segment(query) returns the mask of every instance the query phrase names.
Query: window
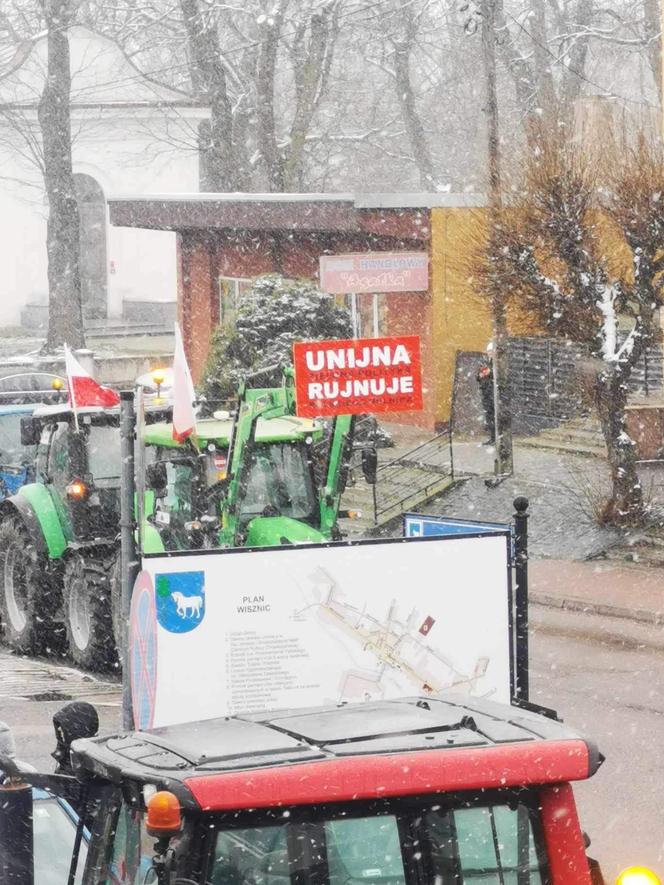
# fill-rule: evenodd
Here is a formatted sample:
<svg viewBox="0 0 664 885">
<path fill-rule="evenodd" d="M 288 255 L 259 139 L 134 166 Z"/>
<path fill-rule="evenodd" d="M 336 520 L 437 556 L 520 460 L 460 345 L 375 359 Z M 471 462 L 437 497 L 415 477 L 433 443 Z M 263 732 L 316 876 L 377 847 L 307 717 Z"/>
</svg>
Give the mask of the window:
<svg viewBox="0 0 664 885">
<path fill-rule="evenodd" d="M 217 837 L 212 874 L 209 880 L 210 885 L 242 885 L 242 883 L 255 882 L 290 885 L 290 872 L 286 825 L 220 832 Z"/>
<path fill-rule="evenodd" d="M 0 416 L 0 465 L 10 467 L 19 467 L 27 463 L 31 463 L 34 457 L 34 446 L 22 447 L 20 433 L 22 414 L 17 413 Z"/>
<path fill-rule="evenodd" d="M 537 852 L 529 812 L 525 805 L 512 808 L 502 805 L 490 806 L 431 812 L 425 818 L 425 829 L 428 835 L 433 872 L 444 881 L 498 885 L 516 885 L 520 873 L 529 874 L 526 880 L 533 885 L 542 885 L 542 864 Z"/>
<path fill-rule="evenodd" d="M 238 308 L 239 308 L 241 296 L 252 288 L 253 280 L 246 278 L 219 277 L 219 323 L 225 328 L 231 329 L 234 327 Z"/>
<path fill-rule="evenodd" d="M 37 447 L 36 460 L 36 468 L 35 472 L 37 481 L 44 483 L 48 482 L 48 461 L 50 441 L 53 431 L 53 425 L 48 425 L 42 428 L 39 442 Z"/>
<path fill-rule="evenodd" d="M 243 522 L 260 515 L 268 508 L 266 515 L 278 515 L 305 520 L 313 518 L 316 514 L 317 500 L 310 469 L 306 453 L 300 445 L 287 444 L 263 444 L 257 445 L 250 457 L 244 495 L 240 505 L 240 517 Z"/>
<path fill-rule="evenodd" d="M 376 806 L 368 816 L 339 813 L 321 817 L 312 810 L 269 814 L 265 825 L 248 828 L 221 827 L 217 834 L 206 885 L 292 885 L 396 885 L 522 885 L 547 885 L 549 878 L 536 808 L 502 797 L 491 805 L 479 797 L 475 800 L 443 805 L 408 803 L 386 810 L 386 805 Z"/>
<path fill-rule="evenodd" d="M 150 874 L 154 852 L 154 838 L 147 835 L 144 824 L 144 813 L 123 803 L 119 808 L 114 827 L 111 831 L 108 855 L 105 859 L 103 873 L 98 881 L 100 885 L 143 885 L 154 881 L 154 877 Z"/>
<path fill-rule="evenodd" d="M 348 883 L 380 880 L 381 885 L 405 885 L 406 881 L 397 819 L 392 815 L 369 818 L 327 821 L 324 826 L 329 878 L 330 885 L 344 885 Z"/>
<path fill-rule="evenodd" d="M 56 489 L 63 491 L 72 478 L 69 445 L 70 434 L 69 429 L 69 423 L 60 421 L 55 425 L 51 439 L 48 455 L 48 476 Z"/>
<path fill-rule="evenodd" d="M 77 826 L 75 812 L 64 802 L 40 791 L 36 794 L 33 809 L 34 859 L 34 877 L 35 885 L 60 885 L 67 881 Z M 84 839 L 81 844 L 75 883 L 80 884 L 87 851 L 87 844 Z"/>
<path fill-rule="evenodd" d="M 386 334 L 386 313 L 385 296 L 381 294 L 360 293 L 362 294 L 351 294 L 346 296 L 346 305 L 351 314 L 354 333 L 355 338 L 365 338 L 380 337 Z"/>
<path fill-rule="evenodd" d="M 87 450 L 88 456 L 88 470 L 96 484 L 105 480 L 111 480 L 119 482 L 121 470 L 121 463 L 119 427 L 110 425 L 89 425 Z"/>
</svg>

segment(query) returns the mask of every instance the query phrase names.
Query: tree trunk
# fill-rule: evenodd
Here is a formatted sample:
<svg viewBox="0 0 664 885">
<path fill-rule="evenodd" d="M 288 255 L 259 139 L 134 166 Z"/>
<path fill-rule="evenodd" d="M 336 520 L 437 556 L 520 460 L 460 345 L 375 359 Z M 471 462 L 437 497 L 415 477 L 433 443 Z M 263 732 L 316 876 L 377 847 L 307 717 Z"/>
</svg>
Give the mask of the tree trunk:
<svg viewBox="0 0 664 885">
<path fill-rule="evenodd" d="M 201 190 L 211 192 L 225 192 L 233 190 L 238 186 L 237 166 L 233 141 L 233 114 L 227 87 L 226 72 L 220 57 L 219 42 L 214 19 L 210 14 L 204 15 L 197 0 L 180 0 L 180 6 L 186 30 L 190 54 L 190 64 L 192 83 L 197 93 L 206 97 L 210 106 L 210 119 L 199 126 L 199 143 L 201 168 L 200 181 Z"/>
<path fill-rule="evenodd" d="M 487 139 L 489 182 L 489 226 L 490 254 L 496 255 L 494 242 L 498 235 L 502 209 L 500 155 L 496 77 L 496 25 L 494 0 L 482 0 L 482 21 L 481 26 L 482 48 L 485 82 L 485 97 L 487 121 Z M 513 473 L 512 419 L 507 346 L 508 333 L 506 307 L 507 294 L 499 279 L 492 276 L 490 296 L 493 316 L 494 346 L 493 360 L 496 389 L 496 440 L 497 456 L 495 466 L 496 478 Z"/>
<path fill-rule="evenodd" d="M 80 217 L 76 198 L 72 166 L 70 104 L 71 76 L 67 29 L 71 11 L 68 0 L 46 0 L 44 9 L 48 30 L 48 43 L 47 77 L 38 108 L 38 117 L 42 137 L 44 161 L 44 178 L 49 207 L 47 227 L 47 243 L 49 298 L 49 319 L 46 349 L 52 351 L 66 343 L 75 348 L 85 346 L 82 313 L 80 267 Z"/>
<path fill-rule="evenodd" d="M 420 186 L 427 191 L 436 191 L 436 177 L 424 127 L 416 105 L 415 96 L 410 71 L 410 54 L 412 46 L 409 37 L 401 41 L 394 41 L 394 65 L 396 94 L 401 110 L 402 118 L 406 128 L 414 161 L 418 170 L 420 181 Z"/>
<path fill-rule="evenodd" d="M 291 51 L 295 84 L 295 107 L 290 132 L 289 144 L 283 159 L 283 189 L 288 192 L 299 192 L 304 186 L 306 141 L 314 115 L 325 87 L 331 66 L 337 33 L 336 14 L 337 6 L 329 6 L 319 14 L 313 14 L 309 20 L 310 40 L 306 47 L 306 23 L 301 24 L 296 33 Z"/>
<path fill-rule="evenodd" d="M 628 390 L 625 376 L 621 367 L 617 365 L 604 368 L 598 375 L 595 388 L 595 400 L 607 449 L 612 485 L 612 494 L 603 514 L 604 522 L 625 526 L 639 524 L 643 521 L 644 511 L 643 490 L 637 473 L 635 445 L 626 432 L 625 415 Z"/>
<path fill-rule="evenodd" d="M 274 108 L 274 94 L 277 52 L 283 13 L 278 4 L 270 19 L 262 23 L 260 45 L 258 55 L 256 77 L 257 99 L 257 130 L 259 150 L 267 178 L 269 192 L 282 192 L 284 188 L 282 161 L 277 142 Z"/>
<path fill-rule="evenodd" d="M 643 8 L 644 12 L 644 29 L 649 61 L 660 104 L 662 103 L 662 52 L 661 37 L 662 23 L 659 0 L 644 0 Z"/>
</svg>

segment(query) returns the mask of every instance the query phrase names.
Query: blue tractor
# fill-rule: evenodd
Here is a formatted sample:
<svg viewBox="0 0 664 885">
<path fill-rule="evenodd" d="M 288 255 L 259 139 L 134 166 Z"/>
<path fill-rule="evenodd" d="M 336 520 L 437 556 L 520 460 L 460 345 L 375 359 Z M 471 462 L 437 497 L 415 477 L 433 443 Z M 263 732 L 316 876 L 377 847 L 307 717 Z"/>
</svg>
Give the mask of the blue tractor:
<svg viewBox="0 0 664 885">
<path fill-rule="evenodd" d="M 22 418 L 31 414 L 38 405 L 55 402 L 62 399 L 65 386 L 64 379 L 54 374 L 43 372 L 24 372 L 0 378 L 0 501 L 17 493 L 20 488 L 32 479 L 32 473 L 36 455 L 35 446 L 26 446 L 21 443 L 20 427 Z"/>
</svg>

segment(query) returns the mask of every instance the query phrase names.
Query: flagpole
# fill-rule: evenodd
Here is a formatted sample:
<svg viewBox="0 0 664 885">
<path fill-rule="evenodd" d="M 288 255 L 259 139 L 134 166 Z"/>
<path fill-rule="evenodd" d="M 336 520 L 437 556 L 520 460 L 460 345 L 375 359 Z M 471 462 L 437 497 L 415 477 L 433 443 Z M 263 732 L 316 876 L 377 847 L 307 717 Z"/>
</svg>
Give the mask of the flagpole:
<svg viewBox="0 0 664 885">
<path fill-rule="evenodd" d="M 74 392 L 74 385 L 72 379 L 70 360 L 71 352 L 67 344 L 64 344 L 65 360 L 65 367 L 69 391 L 69 395 L 74 415 L 75 427 L 76 432 L 79 433 L 79 426 L 76 400 Z"/>
</svg>

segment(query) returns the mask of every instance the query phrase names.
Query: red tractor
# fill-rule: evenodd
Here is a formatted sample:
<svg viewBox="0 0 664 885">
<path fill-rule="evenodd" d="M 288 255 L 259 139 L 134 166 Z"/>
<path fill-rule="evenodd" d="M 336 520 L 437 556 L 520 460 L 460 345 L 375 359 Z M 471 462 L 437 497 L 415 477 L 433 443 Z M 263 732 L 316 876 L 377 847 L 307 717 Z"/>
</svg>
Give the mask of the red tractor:
<svg viewBox="0 0 664 885">
<path fill-rule="evenodd" d="M 2 835 L 13 832 L 14 877 L 2 880 L 26 884 L 20 873 L 29 867 L 29 839 L 20 863 L 16 802 L 20 777 L 67 799 L 81 813 L 68 881 L 91 885 L 300 885 L 459 885 L 464 882 L 509 885 L 589 885 L 603 881 L 598 865 L 586 857 L 586 840 L 578 819 L 572 783 L 592 776 L 603 760 L 595 745 L 550 717 L 523 709 L 449 695 L 243 715 L 75 741 L 69 753 L 70 731 L 57 756 L 71 772 L 63 775 L 14 774 L 13 790 L 4 790 L 0 813 L 0 866 L 9 853 L 2 848 Z M 658 882 L 647 870 L 631 870 L 618 879 L 621 885 Z M 12 761 L 0 759 L 0 767 L 12 774 Z"/>
</svg>

